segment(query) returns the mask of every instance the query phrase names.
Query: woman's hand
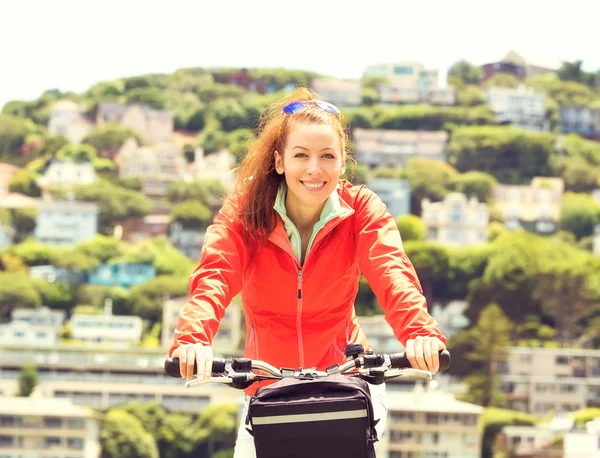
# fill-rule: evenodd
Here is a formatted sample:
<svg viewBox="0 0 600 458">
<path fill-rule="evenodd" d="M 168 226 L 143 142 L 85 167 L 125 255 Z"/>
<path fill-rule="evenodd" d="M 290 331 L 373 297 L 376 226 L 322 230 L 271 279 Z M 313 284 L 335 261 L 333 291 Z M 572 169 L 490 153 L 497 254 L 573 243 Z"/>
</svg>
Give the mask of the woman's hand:
<svg viewBox="0 0 600 458">
<path fill-rule="evenodd" d="M 180 364 L 180 372 L 182 377 L 191 380 L 194 374 L 194 362 L 197 361 L 198 372 L 197 377 L 200 381 L 209 378 L 212 374 L 212 370 L 213 356 L 212 347 L 198 343 L 196 344 L 187 344 L 181 345 L 173 351 L 171 358 L 179 358 Z"/>
<path fill-rule="evenodd" d="M 405 351 L 407 357 L 413 368 L 427 371 L 435 373 L 439 370 L 439 352 L 445 350 L 446 348 L 445 344 L 436 337 L 428 337 L 418 336 L 415 338 L 407 341 Z"/>
</svg>

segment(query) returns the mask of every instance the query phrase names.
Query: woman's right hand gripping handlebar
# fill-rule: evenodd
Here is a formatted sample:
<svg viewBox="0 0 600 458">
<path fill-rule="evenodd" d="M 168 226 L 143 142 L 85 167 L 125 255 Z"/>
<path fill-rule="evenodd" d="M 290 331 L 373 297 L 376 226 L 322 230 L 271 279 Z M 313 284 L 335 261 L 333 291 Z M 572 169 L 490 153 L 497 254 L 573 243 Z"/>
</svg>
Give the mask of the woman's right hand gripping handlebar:
<svg viewBox="0 0 600 458">
<path fill-rule="evenodd" d="M 174 350 L 171 356 L 173 358 L 179 358 L 180 366 L 180 372 L 182 377 L 189 381 L 193 378 L 195 371 L 195 366 L 197 366 L 197 378 L 200 380 L 208 379 L 212 374 L 213 354 L 212 347 L 204 345 L 200 343 L 194 344 L 182 344 Z"/>
</svg>

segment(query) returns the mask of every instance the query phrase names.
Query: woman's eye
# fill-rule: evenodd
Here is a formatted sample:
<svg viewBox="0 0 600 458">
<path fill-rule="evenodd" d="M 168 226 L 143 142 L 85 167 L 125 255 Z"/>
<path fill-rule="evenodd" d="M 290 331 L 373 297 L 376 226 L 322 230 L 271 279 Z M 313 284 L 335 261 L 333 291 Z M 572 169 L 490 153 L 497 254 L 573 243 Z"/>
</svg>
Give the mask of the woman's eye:
<svg viewBox="0 0 600 458">
<path fill-rule="evenodd" d="M 304 153 L 296 153 L 294 157 L 297 158 L 307 157 L 306 156 L 306 154 Z"/>
<path fill-rule="evenodd" d="M 333 154 L 329 153 L 326 154 L 322 157 L 324 157 L 328 159 L 333 159 L 336 157 Z"/>
</svg>

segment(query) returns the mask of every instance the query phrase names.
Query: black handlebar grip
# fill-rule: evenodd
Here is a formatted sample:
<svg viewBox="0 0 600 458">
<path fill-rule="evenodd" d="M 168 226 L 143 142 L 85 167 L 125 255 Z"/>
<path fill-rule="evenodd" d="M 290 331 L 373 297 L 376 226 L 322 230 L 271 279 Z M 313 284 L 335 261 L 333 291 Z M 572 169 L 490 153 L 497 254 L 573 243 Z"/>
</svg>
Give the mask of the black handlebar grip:
<svg viewBox="0 0 600 458">
<path fill-rule="evenodd" d="M 179 358 L 169 358 L 165 360 L 164 366 L 164 370 L 166 374 L 172 377 L 179 378 L 181 377 L 180 368 L 180 362 Z M 212 373 L 223 373 L 225 370 L 225 359 L 214 358 L 212 365 Z M 195 360 L 194 365 L 194 374 L 198 373 L 197 372 L 197 364 Z"/>
<path fill-rule="evenodd" d="M 390 354 L 391 367 L 396 369 L 407 368 L 411 368 L 412 366 L 404 353 Z M 439 371 L 444 371 L 450 367 L 451 359 L 450 354 L 448 350 L 444 350 L 439 352 Z"/>
</svg>

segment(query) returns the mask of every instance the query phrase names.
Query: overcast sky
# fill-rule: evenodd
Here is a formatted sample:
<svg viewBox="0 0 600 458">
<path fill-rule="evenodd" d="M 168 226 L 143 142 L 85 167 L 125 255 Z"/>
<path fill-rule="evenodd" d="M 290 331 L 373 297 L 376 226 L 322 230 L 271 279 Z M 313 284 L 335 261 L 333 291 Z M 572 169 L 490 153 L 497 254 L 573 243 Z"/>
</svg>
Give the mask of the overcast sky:
<svg viewBox="0 0 600 458">
<path fill-rule="evenodd" d="M 384 1 L 344 0 L 251 0 L 243 1 L 173 0 L 167 1 L 111 0 L 0 0 L 0 107 L 12 99 L 30 100 L 37 98 L 44 90 L 53 88 L 81 92 L 99 81 L 153 72 L 169 73 L 183 67 L 280 67 L 310 70 L 339 77 L 359 78 L 366 65 L 375 63 L 414 60 L 443 72 L 460 57 L 479 64 L 500 59 L 510 48 L 541 61 L 582 59 L 586 70 L 600 70 L 600 0 L 506 0 L 499 2 L 476 0 L 396 0 Z"/>
</svg>

